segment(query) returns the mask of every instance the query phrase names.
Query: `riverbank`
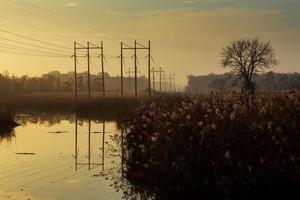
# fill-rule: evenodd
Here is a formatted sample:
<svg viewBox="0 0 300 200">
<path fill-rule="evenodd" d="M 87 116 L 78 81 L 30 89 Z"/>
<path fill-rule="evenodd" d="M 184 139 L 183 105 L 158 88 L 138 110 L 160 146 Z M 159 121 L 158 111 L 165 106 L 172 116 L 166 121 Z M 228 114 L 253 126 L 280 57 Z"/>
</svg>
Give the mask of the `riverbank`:
<svg viewBox="0 0 300 200">
<path fill-rule="evenodd" d="M 96 111 L 95 108 L 99 111 L 104 111 L 127 110 L 136 108 L 140 103 L 148 103 L 154 101 L 160 101 L 165 98 L 169 103 L 177 102 L 185 97 L 181 95 L 157 96 L 151 98 L 147 97 L 139 97 L 137 100 L 133 97 L 97 97 L 93 97 L 90 99 L 86 97 L 81 97 L 76 100 L 73 98 L 75 97 L 58 95 L 54 96 L 50 95 L 23 95 L 19 96 L 0 97 L 0 107 L 6 107 L 15 110 L 36 110 L 40 109 L 45 110 L 62 110 L 66 111 L 71 110 L 84 111 L 86 110 L 91 111 Z"/>
<path fill-rule="evenodd" d="M 93 119 L 93 118 L 97 119 L 101 118 L 109 121 L 112 120 L 121 120 L 128 117 L 133 116 L 136 112 L 137 107 L 142 104 L 149 105 L 153 102 L 158 102 L 167 101 L 169 105 L 173 105 L 179 102 L 187 97 L 180 95 L 156 96 L 151 98 L 145 97 L 139 97 L 137 100 L 133 97 L 123 97 L 125 98 L 117 97 L 94 97 L 91 99 L 85 97 L 81 97 L 76 100 L 72 96 L 54 95 L 45 95 L 23 95 L 7 97 L 0 97 L 0 108 L 4 107 L 14 111 L 14 112 L 24 114 L 35 114 L 39 113 L 52 114 L 68 114 L 73 113 L 82 118 Z"/>
</svg>

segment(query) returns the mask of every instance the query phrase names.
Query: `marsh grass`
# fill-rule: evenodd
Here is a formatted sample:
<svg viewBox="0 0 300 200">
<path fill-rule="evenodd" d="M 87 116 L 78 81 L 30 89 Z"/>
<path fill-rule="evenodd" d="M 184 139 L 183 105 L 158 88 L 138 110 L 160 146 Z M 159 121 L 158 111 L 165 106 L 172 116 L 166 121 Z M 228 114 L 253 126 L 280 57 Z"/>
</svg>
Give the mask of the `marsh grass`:
<svg viewBox="0 0 300 200">
<path fill-rule="evenodd" d="M 124 143 L 124 182 L 130 182 L 130 196 L 137 193 L 146 198 L 160 199 L 212 199 L 257 199 L 264 198 L 269 199 L 288 198 L 297 193 L 300 183 L 300 96 L 293 92 L 286 95 L 262 96 L 256 96 L 249 94 L 235 94 L 219 97 L 212 95 L 207 99 L 191 98 L 183 101 L 172 106 L 168 105 L 168 101 L 154 102 L 149 106 L 141 104 L 138 115 L 128 120 L 123 126 L 126 131 Z"/>
</svg>

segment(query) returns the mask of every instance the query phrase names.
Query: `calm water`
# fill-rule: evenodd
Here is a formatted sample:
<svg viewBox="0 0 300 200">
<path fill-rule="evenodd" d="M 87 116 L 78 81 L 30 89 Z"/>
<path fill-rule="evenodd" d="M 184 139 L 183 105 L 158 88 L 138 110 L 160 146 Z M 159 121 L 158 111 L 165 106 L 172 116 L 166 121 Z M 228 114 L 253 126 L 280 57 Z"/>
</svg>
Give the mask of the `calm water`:
<svg viewBox="0 0 300 200">
<path fill-rule="evenodd" d="M 82 120 L 78 119 L 76 124 L 76 116 L 39 116 L 23 115 L 19 114 L 17 118 L 22 125 L 14 129 L 14 133 L 11 138 L 5 138 L 0 141 L 0 199 L 53 200 L 58 200 L 107 199 L 122 199 L 122 193 L 114 189 L 113 184 L 114 180 L 109 177 L 115 172 L 114 176 L 118 175 L 117 171 L 113 171 L 120 165 L 119 149 L 117 143 L 113 138 L 121 134 L 114 122 L 106 122 L 99 120 Z"/>
</svg>

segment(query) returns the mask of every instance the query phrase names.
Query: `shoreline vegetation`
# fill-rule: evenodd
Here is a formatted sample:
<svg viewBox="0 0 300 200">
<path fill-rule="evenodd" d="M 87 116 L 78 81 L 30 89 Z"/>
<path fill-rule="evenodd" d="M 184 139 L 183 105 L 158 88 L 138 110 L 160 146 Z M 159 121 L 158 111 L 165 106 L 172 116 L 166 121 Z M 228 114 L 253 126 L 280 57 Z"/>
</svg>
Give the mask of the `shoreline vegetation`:
<svg viewBox="0 0 300 200">
<path fill-rule="evenodd" d="M 169 106 L 167 101 L 157 102 L 147 106 L 141 104 L 138 115 L 128 120 L 123 126 L 125 135 L 123 160 L 125 164 L 123 168 L 123 183 L 115 187 L 122 187 L 129 199 L 134 196 L 144 199 L 192 199 L 196 196 L 205 199 L 259 199 L 263 198 L 272 199 L 285 199 L 297 194 L 300 183 L 300 95 L 293 92 L 286 95 L 258 96 L 245 93 L 228 95 L 221 97 L 211 96 L 205 99 L 191 98 L 180 102 L 174 106 Z"/>
<path fill-rule="evenodd" d="M 0 143 L 1 145 L 1 141 L 5 139 L 6 140 L 10 141 L 12 137 L 16 136 L 15 135 L 14 130 L 14 128 L 20 125 L 14 121 L 14 119 L 13 115 L 11 111 L 6 109 L 2 109 L 1 111 L 0 109 Z"/>
<path fill-rule="evenodd" d="M 0 129 L 10 129 L 15 127 L 19 125 L 19 124 L 14 121 L 13 113 L 9 110 L 5 109 L 1 110 L 0 111 Z"/>
<path fill-rule="evenodd" d="M 15 113 L 19 114 L 40 115 L 44 116 L 59 115 L 68 116 L 75 114 L 82 119 L 98 120 L 113 121 L 121 122 L 127 118 L 135 115 L 139 104 L 149 104 L 152 102 L 159 102 L 163 100 L 168 101 L 170 105 L 172 105 L 188 97 L 178 94 L 170 95 L 156 95 L 150 98 L 148 97 L 140 97 L 137 99 L 133 97 L 93 97 L 90 99 L 86 97 L 79 97 L 76 101 L 73 96 L 63 95 L 49 95 L 45 94 L 41 95 L 28 95 L 19 95 L 7 97 L 0 97 L 0 108 L 7 108 Z"/>
<path fill-rule="evenodd" d="M 150 98 L 148 97 L 138 97 L 136 100 L 135 97 L 103 97 L 93 97 L 90 99 L 87 97 L 79 97 L 76 101 L 73 96 L 53 95 L 21 95 L 2 97 L 0 95 L 0 108 L 2 107 L 11 109 L 15 111 L 32 110 L 53 110 L 85 112 L 85 111 L 94 112 L 102 112 L 107 111 L 111 112 L 127 110 L 131 110 L 136 108 L 140 102 L 149 103 L 153 101 L 159 101 L 165 99 L 171 103 L 181 99 L 186 98 L 186 96 L 174 94 L 175 95 L 156 95 Z"/>
</svg>

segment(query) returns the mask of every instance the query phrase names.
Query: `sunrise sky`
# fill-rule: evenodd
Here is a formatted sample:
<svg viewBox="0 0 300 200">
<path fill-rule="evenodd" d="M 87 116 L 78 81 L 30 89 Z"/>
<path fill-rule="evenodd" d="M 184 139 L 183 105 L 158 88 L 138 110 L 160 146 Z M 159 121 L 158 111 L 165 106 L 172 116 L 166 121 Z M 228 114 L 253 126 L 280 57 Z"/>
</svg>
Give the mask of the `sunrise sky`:
<svg viewBox="0 0 300 200">
<path fill-rule="evenodd" d="M 7 70 L 10 74 L 21 75 L 25 74 L 38 75 L 53 70 L 65 72 L 73 70 L 73 61 L 71 57 L 43 57 L 24 55 L 25 51 L 17 52 L 13 48 L 7 49 L 8 45 L 14 45 L 26 48 L 25 44 L 16 43 L 10 40 L 33 44 L 34 42 L 2 31 L 8 31 L 40 40 L 65 46 L 71 49 L 60 49 L 64 54 L 71 55 L 74 40 L 85 45 L 87 40 L 96 43 L 104 42 L 107 57 L 106 70 L 113 75 L 118 75 L 120 70 L 120 61 L 112 56 L 120 55 L 120 41 L 132 44 L 135 39 L 142 43 L 151 40 L 156 67 L 163 67 L 167 73 L 175 73 L 178 83 L 185 84 L 187 74 L 200 75 L 211 73 L 223 73 L 224 69 L 220 68 L 220 54 L 222 47 L 232 40 L 242 38 L 251 38 L 258 37 L 262 40 L 270 40 L 281 64 L 272 71 L 283 72 L 300 72 L 300 11 L 300 0 L 76 0 L 0 0 L 0 72 Z M 146 62 L 144 58 L 147 55 L 140 51 L 139 67 L 146 76 Z M 92 71 L 97 72 L 99 68 L 98 58 L 93 58 L 92 63 Z M 80 58 L 79 65 L 81 71 L 85 70 L 86 62 L 85 58 Z M 133 65 L 133 60 L 127 59 L 125 63 L 126 70 Z M 48 46 L 39 43 L 34 43 L 42 46 Z M 133 55 L 129 51 L 128 56 Z"/>
</svg>

